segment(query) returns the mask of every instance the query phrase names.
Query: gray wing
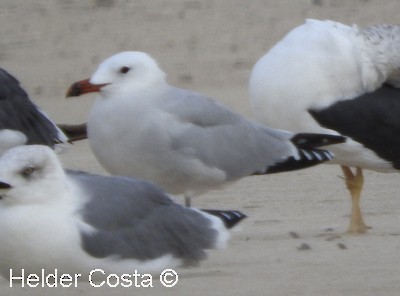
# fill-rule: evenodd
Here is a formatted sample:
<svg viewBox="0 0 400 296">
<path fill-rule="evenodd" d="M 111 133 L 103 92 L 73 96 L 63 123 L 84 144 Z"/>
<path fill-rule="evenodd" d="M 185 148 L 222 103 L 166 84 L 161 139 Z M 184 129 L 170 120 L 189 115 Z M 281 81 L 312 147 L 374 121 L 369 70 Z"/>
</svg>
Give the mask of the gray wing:
<svg viewBox="0 0 400 296">
<path fill-rule="evenodd" d="M 29 144 L 40 144 L 52 147 L 57 143 L 64 142 L 66 138 L 51 120 L 43 113 L 39 109 L 29 98 L 27 93 L 21 88 L 19 81 L 3 69 L 0 68 L 0 129 L 7 129 L 19 131 L 26 135 Z"/>
<path fill-rule="evenodd" d="M 109 177 L 89 174 L 84 172 L 68 171 L 68 176 L 78 183 L 90 197 L 81 212 L 84 221 L 98 230 L 93 233 L 81 233 L 82 245 L 86 252 L 95 257 L 102 258 L 113 255 L 123 258 L 131 258 L 143 260 L 153 259 L 170 253 L 177 258 L 182 258 L 186 264 L 192 264 L 206 257 L 204 249 L 214 248 L 218 233 L 212 228 L 210 220 L 196 211 L 181 206 L 175 203 L 157 187 L 145 181 L 126 177 Z"/>
<path fill-rule="evenodd" d="M 164 100 L 163 107 L 166 111 L 171 113 L 183 123 L 187 123 L 187 128 L 179 130 L 176 134 L 171 135 L 173 149 L 190 158 L 195 158 L 210 167 L 215 167 L 225 172 L 229 181 L 264 170 L 270 166 L 283 161 L 289 157 L 297 155 L 296 148 L 290 141 L 292 134 L 287 132 L 271 129 L 247 120 L 243 117 L 233 112 L 212 100 L 199 94 L 172 87 L 168 97 L 174 97 L 174 100 Z"/>
</svg>

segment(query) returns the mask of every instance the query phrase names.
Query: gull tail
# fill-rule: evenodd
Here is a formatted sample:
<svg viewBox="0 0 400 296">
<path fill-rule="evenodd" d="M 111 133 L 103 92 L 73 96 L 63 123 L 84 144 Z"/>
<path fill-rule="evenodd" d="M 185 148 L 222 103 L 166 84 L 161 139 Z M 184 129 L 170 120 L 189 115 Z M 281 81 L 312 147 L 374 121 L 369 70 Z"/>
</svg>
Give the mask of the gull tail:
<svg viewBox="0 0 400 296">
<path fill-rule="evenodd" d="M 239 223 L 239 222 L 247 217 L 248 216 L 239 211 L 231 210 L 219 210 L 201 209 L 201 211 L 202 211 L 217 217 L 221 219 L 227 229 L 231 229 L 232 228 Z"/>
<path fill-rule="evenodd" d="M 270 166 L 264 171 L 256 172 L 255 175 L 276 173 L 301 169 L 310 167 L 333 159 L 334 155 L 329 151 L 316 148 L 318 147 L 342 143 L 346 141 L 346 137 L 335 135 L 315 134 L 307 133 L 300 133 L 295 135 L 290 139 L 297 149 L 298 152 Z"/>
</svg>

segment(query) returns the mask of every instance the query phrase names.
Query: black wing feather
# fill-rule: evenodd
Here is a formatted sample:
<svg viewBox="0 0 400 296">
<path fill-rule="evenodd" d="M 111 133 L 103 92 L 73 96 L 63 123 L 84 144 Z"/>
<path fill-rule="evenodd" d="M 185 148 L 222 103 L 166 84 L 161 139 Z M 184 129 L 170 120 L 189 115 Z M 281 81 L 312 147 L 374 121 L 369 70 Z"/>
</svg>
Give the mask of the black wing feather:
<svg viewBox="0 0 400 296">
<path fill-rule="evenodd" d="M 388 85 L 383 85 L 382 87 L 373 92 L 362 95 L 354 99 L 341 101 L 327 108 L 320 110 L 309 110 L 309 112 L 318 123 L 322 126 L 336 131 L 343 135 L 347 136 L 362 144 L 367 148 L 373 151 L 380 157 L 393 163 L 393 167 L 400 170 L 400 90 Z"/>
<path fill-rule="evenodd" d="M 20 131 L 28 138 L 28 144 L 41 144 L 53 147 L 55 144 L 60 142 L 58 135 L 58 131 L 52 122 L 38 110 L 38 107 L 30 100 L 28 95 L 21 87 L 19 81 L 3 69 L 0 68 L 0 129 L 8 129 Z"/>
</svg>

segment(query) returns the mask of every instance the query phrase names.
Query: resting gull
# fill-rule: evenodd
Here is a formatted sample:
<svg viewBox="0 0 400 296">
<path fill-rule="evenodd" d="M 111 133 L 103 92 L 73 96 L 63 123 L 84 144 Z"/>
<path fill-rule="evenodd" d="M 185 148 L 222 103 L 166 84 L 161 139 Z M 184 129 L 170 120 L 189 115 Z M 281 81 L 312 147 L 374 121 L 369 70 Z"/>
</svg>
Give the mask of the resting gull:
<svg viewBox="0 0 400 296">
<path fill-rule="evenodd" d="M 192 265 L 206 258 L 205 250 L 224 247 L 229 237 L 225 224 L 232 227 L 246 216 L 238 211 L 210 211 L 213 215 L 197 209 L 187 208 L 175 203 L 157 187 L 146 181 L 125 177 L 96 175 L 78 171 L 64 171 L 54 151 L 44 145 L 27 145 L 13 148 L 5 152 L 0 159 L 0 274 L 9 279 L 11 268 L 13 276 L 24 274 L 40 274 L 43 268 L 45 274 L 57 270 L 59 274 L 82 274 L 82 279 L 95 269 L 101 269 L 106 273 L 129 274 L 137 270 L 141 272 L 158 272 L 164 269 L 184 265 Z"/>
</svg>

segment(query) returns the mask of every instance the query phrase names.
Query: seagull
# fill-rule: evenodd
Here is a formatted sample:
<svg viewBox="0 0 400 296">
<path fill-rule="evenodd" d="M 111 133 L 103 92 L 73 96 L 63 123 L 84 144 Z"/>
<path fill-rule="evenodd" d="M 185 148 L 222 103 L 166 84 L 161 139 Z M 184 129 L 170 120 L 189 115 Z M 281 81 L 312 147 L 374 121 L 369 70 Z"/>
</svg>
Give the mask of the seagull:
<svg viewBox="0 0 400 296">
<path fill-rule="evenodd" d="M 351 195 L 352 203 L 351 216 L 348 233 L 365 233 L 368 228 L 363 219 L 360 204 L 361 191 L 364 183 L 363 168 L 380 172 L 397 172 L 400 168 L 400 115 L 400 30 L 399 26 L 384 24 L 361 28 L 356 25 L 351 26 L 328 20 L 323 21 L 310 19 L 290 32 L 259 59 L 252 70 L 249 81 L 249 92 L 253 112 L 257 120 L 272 127 L 285 129 L 295 132 L 309 132 L 335 134 L 349 137 L 347 142 L 329 148 L 335 155 L 335 159 L 328 163 L 341 165 L 347 187 Z"/>
<path fill-rule="evenodd" d="M 166 81 L 164 73 L 153 58 L 142 52 L 121 52 L 103 61 L 91 78 L 76 82 L 68 90 L 67 97 L 93 92 L 100 93 L 89 115 L 87 125 L 89 143 L 96 157 L 102 166 L 112 174 L 124 175 L 142 178 L 157 184 L 171 194 L 181 194 L 185 196 L 186 205 L 190 205 L 190 197 L 199 195 L 211 189 L 217 188 L 246 176 L 257 174 L 265 174 L 304 168 L 332 159 L 332 153 L 315 147 L 344 142 L 344 137 L 332 135 L 294 134 L 269 128 L 250 121 L 201 94 L 169 85 Z"/>
<path fill-rule="evenodd" d="M 0 67 L 0 131 L 3 130 L 8 134 L 8 141 L 4 135 L 1 137 L 5 142 L 0 143 L 0 150 L 4 151 L 2 146 L 10 148 L 18 145 L 31 144 L 42 144 L 62 151 L 68 142 L 68 138 L 56 124 L 31 101 L 27 93 L 20 85 L 19 81 L 5 70 Z"/>
<path fill-rule="evenodd" d="M 96 175 L 80 171 L 64 170 L 54 151 L 49 147 L 42 145 L 26 145 L 13 148 L 5 152 L 0 159 L 0 274 L 8 279 L 11 268 L 12 273 L 37 274 L 43 269 L 45 273 L 57 269 L 59 273 L 76 274 L 89 274 L 92 269 L 100 269 L 107 273 L 131 273 L 135 269 L 144 272 L 157 272 L 178 266 L 191 266 L 206 258 L 205 249 L 224 248 L 230 235 L 225 225 L 232 227 L 247 216 L 238 211 L 220 211 L 214 210 L 210 213 L 192 208 L 187 208 L 174 202 L 158 187 L 146 181 L 128 177 Z"/>
</svg>

